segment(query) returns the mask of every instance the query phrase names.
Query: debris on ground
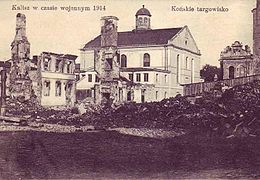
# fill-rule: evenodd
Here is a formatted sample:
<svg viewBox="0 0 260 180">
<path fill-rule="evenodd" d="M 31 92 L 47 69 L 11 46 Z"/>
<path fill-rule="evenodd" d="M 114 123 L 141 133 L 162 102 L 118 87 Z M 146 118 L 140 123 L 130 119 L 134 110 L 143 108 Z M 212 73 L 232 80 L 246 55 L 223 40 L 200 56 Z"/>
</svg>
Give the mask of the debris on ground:
<svg viewBox="0 0 260 180">
<path fill-rule="evenodd" d="M 69 108 L 61 109 L 45 108 L 38 105 L 35 99 L 31 99 L 22 102 L 10 99 L 7 102 L 7 114 L 22 116 L 32 121 L 55 124 L 66 125 L 73 125 L 77 126 L 92 125 L 97 129 L 116 128 L 150 128 L 173 129 L 178 128 L 183 129 L 187 132 L 195 132 L 204 133 L 210 136 L 219 136 L 228 138 L 237 137 L 259 136 L 260 128 L 260 80 L 242 85 L 238 85 L 227 89 L 223 92 L 217 95 L 212 92 L 205 93 L 197 97 L 188 97 L 178 96 L 174 98 L 165 99 L 159 102 L 137 103 L 126 103 L 116 107 L 102 107 L 91 102 L 78 104 L 75 108 Z"/>
</svg>

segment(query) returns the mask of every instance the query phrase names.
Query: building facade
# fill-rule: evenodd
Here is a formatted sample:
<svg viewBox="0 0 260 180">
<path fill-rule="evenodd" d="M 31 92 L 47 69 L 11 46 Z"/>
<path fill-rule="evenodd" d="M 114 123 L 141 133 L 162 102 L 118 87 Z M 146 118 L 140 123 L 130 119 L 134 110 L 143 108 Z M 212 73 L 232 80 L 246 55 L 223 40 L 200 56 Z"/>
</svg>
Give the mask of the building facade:
<svg viewBox="0 0 260 180">
<path fill-rule="evenodd" d="M 248 45 L 243 46 L 239 41 L 235 41 L 231 46 L 228 46 L 221 52 L 220 57 L 220 65 L 223 77 L 221 78 L 226 79 L 233 79 L 239 77 L 243 77 L 253 75 L 255 74 L 255 67 L 254 67 L 256 62 L 253 55 Z"/>
<path fill-rule="evenodd" d="M 183 93 L 181 84 L 199 82 L 200 80 L 200 52 L 187 26 L 177 28 L 157 29 L 151 29 L 151 13 L 144 7 L 137 11 L 135 16 L 136 20 L 136 27 L 133 31 L 119 32 L 111 32 L 105 35 L 102 30 L 100 35 L 87 43 L 81 50 L 81 55 L 80 59 L 81 69 L 85 73 L 83 74 L 85 80 L 80 80 L 77 84 L 77 89 L 84 86 L 89 87 L 87 84 L 93 84 L 93 81 L 88 83 L 88 75 L 97 76 L 101 79 L 107 76 L 102 72 L 107 67 L 99 67 L 98 59 L 104 54 L 109 51 L 113 52 L 113 72 L 116 72 L 116 77 L 112 77 L 121 80 L 119 84 L 120 88 L 118 95 L 121 101 L 133 101 L 138 102 L 157 101 Z M 110 47 L 106 46 L 106 51 L 104 51 L 104 44 L 108 37 L 112 38 L 114 42 L 110 41 Z M 111 24 L 106 29 L 112 29 L 118 25 Z M 96 99 L 99 93 L 95 92 L 93 98 Z M 94 84 L 102 84 L 102 80 L 99 81 Z"/>
<path fill-rule="evenodd" d="M 73 106 L 76 100 L 75 85 L 75 76 L 74 72 L 75 68 L 75 60 L 78 56 L 67 54 L 60 54 L 49 52 L 43 52 L 38 56 L 33 57 L 37 62 L 37 69 L 30 71 L 30 79 L 32 79 L 34 93 L 39 97 L 39 101 L 42 106 L 55 106 L 66 105 Z"/>
</svg>

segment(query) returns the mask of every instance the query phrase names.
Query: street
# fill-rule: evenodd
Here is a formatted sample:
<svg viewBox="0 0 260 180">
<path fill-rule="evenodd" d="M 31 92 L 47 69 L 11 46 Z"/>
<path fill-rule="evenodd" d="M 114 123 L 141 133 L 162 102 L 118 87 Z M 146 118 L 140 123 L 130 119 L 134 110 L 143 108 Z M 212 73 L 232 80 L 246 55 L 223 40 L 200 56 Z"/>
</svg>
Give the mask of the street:
<svg viewBox="0 0 260 180">
<path fill-rule="evenodd" d="M 62 179 L 97 178 L 101 179 L 114 178 L 129 178 L 133 179 L 148 178 L 166 179 L 195 178 L 231 178 L 235 179 L 244 178 L 260 178 L 260 151 L 259 153 L 260 144 L 258 138 L 222 139 L 208 139 L 204 137 L 198 137 L 186 135 L 180 137 L 165 139 L 156 139 L 130 136 L 120 134 L 116 132 L 62 133 L 52 133 L 28 131 L 26 132 L 1 132 L 0 137 L 0 142 L 1 146 L 0 153 L 0 179 L 37 178 L 58 178 Z"/>
</svg>

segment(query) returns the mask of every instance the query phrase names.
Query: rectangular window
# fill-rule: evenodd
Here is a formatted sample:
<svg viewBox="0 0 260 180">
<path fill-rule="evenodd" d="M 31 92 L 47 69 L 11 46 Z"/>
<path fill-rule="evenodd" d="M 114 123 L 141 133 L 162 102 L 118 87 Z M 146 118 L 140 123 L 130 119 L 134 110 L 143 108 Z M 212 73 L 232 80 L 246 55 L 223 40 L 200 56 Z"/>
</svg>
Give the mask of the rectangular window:
<svg viewBox="0 0 260 180">
<path fill-rule="evenodd" d="M 88 74 L 88 82 L 92 82 L 92 74 Z"/>
<path fill-rule="evenodd" d="M 58 81 L 56 83 L 56 91 L 55 95 L 57 96 L 61 96 L 61 83 L 62 82 Z"/>
<path fill-rule="evenodd" d="M 156 82 L 159 82 L 159 74 L 156 74 Z"/>
<path fill-rule="evenodd" d="M 158 98 L 158 91 L 156 91 L 156 101 Z"/>
<path fill-rule="evenodd" d="M 141 75 L 142 74 L 138 73 L 136 75 L 136 81 L 139 82 L 141 81 Z"/>
<path fill-rule="evenodd" d="M 99 82 L 99 78 L 96 74 L 95 77 L 95 82 Z"/>
<path fill-rule="evenodd" d="M 132 81 L 133 81 L 133 74 L 129 74 L 129 80 Z"/>
<path fill-rule="evenodd" d="M 167 76 L 166 74 L 164 78 L 166 79 L 164 80 L 166 84 L 167 82 Z"/>
<path fill-rule="evenodd" d="M 144 73 L 144 82 L 148 82 L 149 80 L 149 74 L 148 73 Z"/>
<path fill-rule="evenodd" d="M 49 81 L 45 81 L 44 84 L 43 95 L 45 96 L 49 96 L 50 94 L 50 82 Z"/>
</svg>

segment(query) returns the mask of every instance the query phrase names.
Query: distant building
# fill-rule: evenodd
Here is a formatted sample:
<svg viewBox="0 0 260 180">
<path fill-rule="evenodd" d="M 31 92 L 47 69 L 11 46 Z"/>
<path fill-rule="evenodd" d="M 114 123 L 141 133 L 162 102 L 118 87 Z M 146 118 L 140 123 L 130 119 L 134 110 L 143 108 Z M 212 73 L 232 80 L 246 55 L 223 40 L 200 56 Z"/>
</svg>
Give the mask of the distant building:
<svg viewBox="0 0 260 180">
<path fill-rule="evenodd" d="M 102 93 L 107 97 L 112 97 L 116 102 L 133 101 L 138 102 L 157 101 L 183 93 L 181 84 L 199 82 L 200 78 L 199 72 L 200 70 L 200 52 L 187 26 L 175 28 L 157 29 L 151 29 L 151 14 L 149 10 L 144 7 L 137 11 L 135 16 L 136 20 L 136 27 L 133 31 L 117 32 L 117 18 L 113 16 L 102 18 L 101 34 L 87 43 L 81 50 L 80 65 L 81 63 L 81 78 L 77 84 L 77 90 L 89 92 L 85 94 L 92 97 L 98 102 L 100 102 L 100 88 L 95 88 L 106 83 L 107 92 Z M 113 85 L 112 80 L 119 81 Z M 117 89 L 115 94 L 112 89 Z"/>
<path fill-rule="evenodd" d="M 231 46 L 228 46 L 221 52 L 219 62 L 220 60 L 220 65 L 223 77 L 223 79 L 233 79 L 238 77 L 242 77 L 249 76 L 255 74 L 255 66 L 254 68 L 255 62 L 254 57 L 250 50 L 249 46 L 245 45 L 244 49 L 243 46 L 239 41 L 235 41 Z"/>
</svg>

